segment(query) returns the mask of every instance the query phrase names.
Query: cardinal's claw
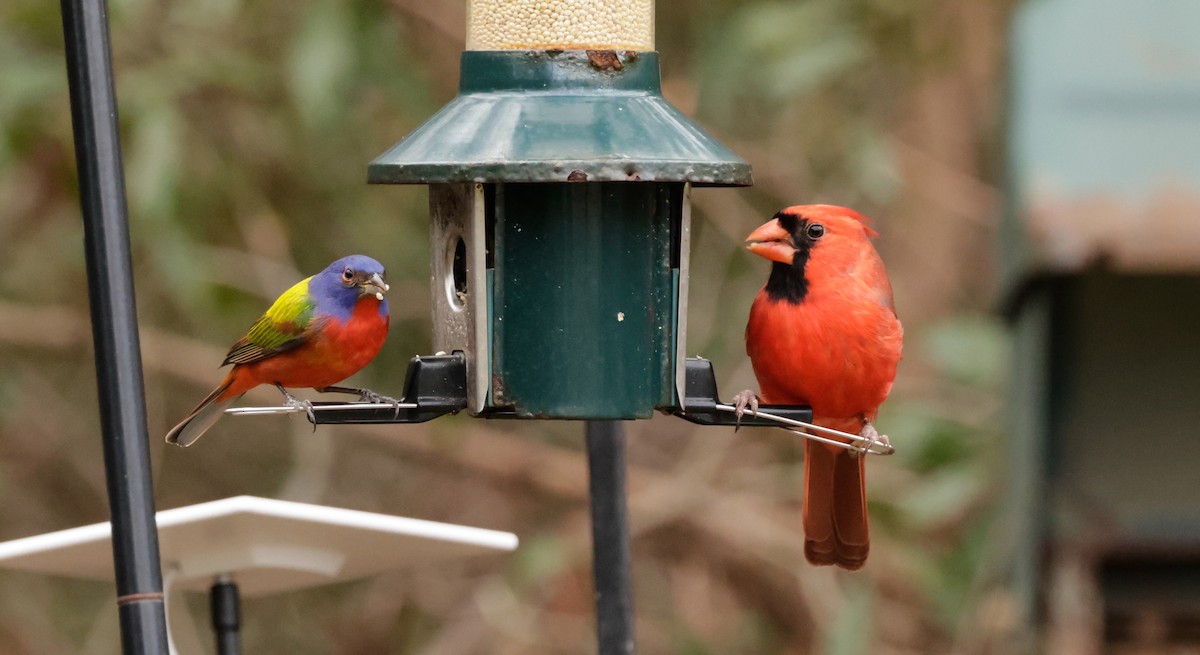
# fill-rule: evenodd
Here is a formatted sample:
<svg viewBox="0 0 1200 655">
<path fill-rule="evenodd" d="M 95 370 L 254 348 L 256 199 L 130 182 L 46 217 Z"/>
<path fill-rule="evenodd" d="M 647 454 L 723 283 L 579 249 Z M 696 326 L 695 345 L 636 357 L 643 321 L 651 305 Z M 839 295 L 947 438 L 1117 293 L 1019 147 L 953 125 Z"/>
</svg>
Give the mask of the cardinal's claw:
<svg viewBox="0 0 1200 655">
<path fill-rule="evenodd" d="M 865 444 L 861 449 L 861 453 L 863 456 L 867 455 L 875 444 L 880 443 L 886 446 L 890 446 L 890 441 L 887 435 L 883 435 L 879 434 L 875 427 L 868 421 L 864 421 L 864 425 L 862 430 L 860 436 L 867 440 Z"/>
<path fill-rule="evenodd" d="M 747 389 L 735 394 L 734 399 L 735 415 L 736 419 L 735 424 L 735 433 L 740 429 L 740 422 L 742 417 L 746 410 L 747 404 L 750 408 L 750 412 L 752 416 L 757 416 L 759 404 L 759 398 L 751 390 Z"/>
</svg>

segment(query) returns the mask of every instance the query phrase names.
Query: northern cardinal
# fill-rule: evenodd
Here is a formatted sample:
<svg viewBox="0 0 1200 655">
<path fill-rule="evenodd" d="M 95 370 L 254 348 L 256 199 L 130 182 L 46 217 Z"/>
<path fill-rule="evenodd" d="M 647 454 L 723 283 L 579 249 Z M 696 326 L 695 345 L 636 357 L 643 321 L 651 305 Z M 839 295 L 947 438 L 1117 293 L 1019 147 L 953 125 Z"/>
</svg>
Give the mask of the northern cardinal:
<svg viewBox="0 0 1200 655">
<path fill-rule="evenodd" d="M 773 261 L 769 279 L 753 301 L 746 333 L 747 350 L 765 403 L 811 405 L 815 424 L 860 435 L 868 439 L 887 440 L 870 424 L 892 387 L 902 349 L 902 327 L 895 313 L 891 287 L 882 261 L 869 239 L 876 236 L 865 217 L 850 209 L 829 205 L 799 205 L 784 209 L 747 237 L 749 251 Z M 805 440 L 805 493 L 802 507 L 806 558 L 815 565 L 836 565 L 852 571 L 863 567 L 869 553 L 869 538 L 864 479 L 865 454 Z M 758 399 L 748 390 L 736 395 L 739 417 L 747 404 L 756 412 Z"/>
<path fill-rule="evenodd" d="M 221 417 L 225 409 L 248 390 L 263 384 L 274 384 L 285 396 L 289 404 L 306 410 L 312 420 L 312 404 L 295 399 L 285 388 L 311 387 L 319 391 L 358 394 L 362 399 L 397 404 L 396 400 L 367 390 L 331 386 L 357 372 L 375 358 L 385 341 L 389 325 L 388 304 L 384 297 L 389 288 L 385 280 L 385 269 L 378 261 L 364 255 L 352 255 L 335 261 L 318 274 L 305 279 L 285 291 L 230 350 L 222 365 L 234 364 L 227 376 L 192 412 L 168 433 L 165 441 L 184 447 L 191 445 Z"/>
</svg>

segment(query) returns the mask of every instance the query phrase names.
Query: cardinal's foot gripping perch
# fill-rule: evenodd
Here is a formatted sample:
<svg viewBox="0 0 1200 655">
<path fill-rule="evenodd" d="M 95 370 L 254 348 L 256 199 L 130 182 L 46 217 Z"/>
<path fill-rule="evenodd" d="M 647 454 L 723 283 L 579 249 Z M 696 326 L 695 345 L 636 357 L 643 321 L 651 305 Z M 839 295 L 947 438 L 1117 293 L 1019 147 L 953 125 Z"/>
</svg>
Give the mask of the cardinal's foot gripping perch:
<svg viewBox="0 0 1200 655">
<path fill-rule="evenodd" d="M 672 413 L 691 422 L 704 425 L 775 427 L 787 430 L 801 437 L 848 450 L 874 455 L 891 455 L 896 451 L 884 435 L 858 435 L 813 424 L 812 409 L 806 406 L 793 406 L 760 404 L 756 408 L 748 398 L 739 394 L 734 405 L 723 403 L 719 400 L 715 375 L 710 361 L 702 358 L 687 358 L 685 365 L 685 388 L 682 407 L 676 408 Z"/>
<path fill-rule="evenodd" d="M 377 394 L 373 391 L 338 387 L 326 387 L 320 391 L 360 395 L 360 402 L 343 403 L 302 401 L 281 388 L 288 401 L 284 406 L 229 408 L 224 413 L 234 415 L 266 415 L 304 412 L 314 424 L 374 423 L 419 423 L 447 414 L 455 413 L 466 407 L 466 362 L 461 352 L 450 355 L 418 356 L 410 360 L 402 399 L 397 399 Z"/>
</svg>

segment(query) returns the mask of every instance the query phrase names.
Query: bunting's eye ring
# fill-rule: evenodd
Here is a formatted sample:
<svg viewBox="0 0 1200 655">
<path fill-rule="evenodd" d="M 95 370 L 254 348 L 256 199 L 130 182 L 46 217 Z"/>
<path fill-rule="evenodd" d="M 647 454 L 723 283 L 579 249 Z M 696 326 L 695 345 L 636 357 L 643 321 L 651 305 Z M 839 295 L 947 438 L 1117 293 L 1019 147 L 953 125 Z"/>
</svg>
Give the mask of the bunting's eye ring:
<svg viewBox="0 0 1200 655">
<path fill-rule="evenodd" d="M 354 278 L 354 271 L 350 267 L 346 267 L 342 275 L 342 279 L 347 283 L 353 282 Z"/>
</svg>

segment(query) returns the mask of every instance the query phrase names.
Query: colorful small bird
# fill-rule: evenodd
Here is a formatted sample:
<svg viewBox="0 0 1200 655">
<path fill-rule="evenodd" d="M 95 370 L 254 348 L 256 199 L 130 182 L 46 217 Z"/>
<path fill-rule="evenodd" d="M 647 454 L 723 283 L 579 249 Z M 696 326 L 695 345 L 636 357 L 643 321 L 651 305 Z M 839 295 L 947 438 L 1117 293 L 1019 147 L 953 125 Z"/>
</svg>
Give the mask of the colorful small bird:
<svg viewBox="0 0 1200 655">
<path fill-rule="evenodd" d="M 867 219 L 851 209 L 829 205 L 801 205 L 785 208 L 747 237 L 749 250 L 774 262 L 768 280 L 753 302 L 746 332 L 747 350 L 765 403 L 811 405 L 815 424 L 887 442 L 871 424 L 891 389 L 901 355 L 903 330 L 895 312 L 890 284 L 881 259 L 869 239 L 878 235 L 869 227 Z M 805 439 L 805 491 L 803 509 L 806 559 L 817 565 L 836 565 L 852 571 L 863 567 L 869 553 L 869 539 L 864 476 L 865 454 Z M 748 389 L 735 396 L 739 418 L 746 407 L 757 412 L 758 400 Z"/>
<path fill-rule="evenodd" d="M 185 447 L 195 442 L 222 416 L 224 410 L 250 389 L 263 384 L 274 384 L 284 395 L 289 405 L 304 409 L 313 421 L 312 405 L 291 395 L 285 388 L 313 387 L 316 391 L 358 394 L 362 400 L 399 404 L 396 400 L 367 390 L 331 386 L 360 370 L 375 358 L 385 341 L 389 325 L 388 302 L 383 298 L 389 287 L 385 280 L 385 269 L 378 261 L 363 255 L 352 255 L 336 260 L 321 272 L 296 284 L 282 294 L 230 350 L 222 365 L 234 365 L 225 379 L 181 422 L 167 434 L 166 442 Z"/>
</svg>

